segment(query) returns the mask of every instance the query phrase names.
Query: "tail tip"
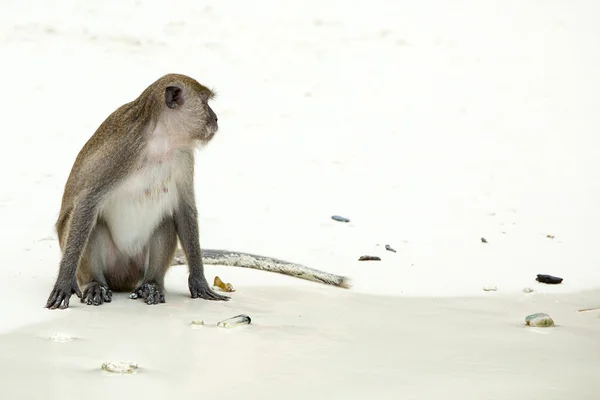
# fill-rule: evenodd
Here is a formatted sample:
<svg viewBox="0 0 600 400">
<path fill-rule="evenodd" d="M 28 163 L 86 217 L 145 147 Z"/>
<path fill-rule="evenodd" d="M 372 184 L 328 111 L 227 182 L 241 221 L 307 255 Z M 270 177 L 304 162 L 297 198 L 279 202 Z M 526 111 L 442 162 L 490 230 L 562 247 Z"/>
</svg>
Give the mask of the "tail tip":
<svg viewBox="0 0 600 400">
<path fill-rule="evenodd" d="M 341 281 L 340 282 L 339 287 L 346 289 L 350 289 L 352 286 L 351 281 L 350 279 L 346 277 L 342 277 Z"/>
</svg>

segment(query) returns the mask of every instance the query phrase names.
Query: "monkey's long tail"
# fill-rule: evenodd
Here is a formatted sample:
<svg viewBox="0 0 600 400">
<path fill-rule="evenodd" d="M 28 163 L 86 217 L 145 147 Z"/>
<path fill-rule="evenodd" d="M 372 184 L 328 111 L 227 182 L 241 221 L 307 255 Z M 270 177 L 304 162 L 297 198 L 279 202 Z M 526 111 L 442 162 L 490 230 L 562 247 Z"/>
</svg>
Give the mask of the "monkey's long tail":
<svg viewBox="0 0 600 400">
<path fill-rule="evenodd" d="M 344 288 L 350 288 L 350 282 L 348 278 L 311 268 L 298 264 L 269 257 L 246 253 L 223 250 L 207 249 L 202 249 L 202 259 L 204 264 L 211 265 L 221 265 L 255 269 L 282 274 L 298 278 Z M 178 248 L 175 255 L 174 264 L 186 264 L 184 253 Z"/>
</svg>

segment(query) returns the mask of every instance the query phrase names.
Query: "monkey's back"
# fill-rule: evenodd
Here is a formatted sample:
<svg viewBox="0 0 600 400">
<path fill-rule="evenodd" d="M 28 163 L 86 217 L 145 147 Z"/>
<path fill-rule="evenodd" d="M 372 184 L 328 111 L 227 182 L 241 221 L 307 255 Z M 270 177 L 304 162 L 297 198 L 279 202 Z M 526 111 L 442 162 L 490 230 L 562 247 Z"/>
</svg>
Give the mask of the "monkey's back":
<svg viewBox="0 0 600 400">
<path fill-rule="evenodd" d="M 61 251 L 63 247 L 68 232 L 64 229 L 79 195 L 86 193 L 92 194 L 106 192 L 107 186 L 125 176 L 137 158 L 135 155 L 140 154 L 139 149 L 143 143 L 143 129 L 152 117 L 144 112 L 144 107 L 139 98 L 131 102 L 124 104 L 110 114 L 100 125 L 82 147 L 74 162 L 64 187 L 60 211 L 55 226 Z"/>
</svg>

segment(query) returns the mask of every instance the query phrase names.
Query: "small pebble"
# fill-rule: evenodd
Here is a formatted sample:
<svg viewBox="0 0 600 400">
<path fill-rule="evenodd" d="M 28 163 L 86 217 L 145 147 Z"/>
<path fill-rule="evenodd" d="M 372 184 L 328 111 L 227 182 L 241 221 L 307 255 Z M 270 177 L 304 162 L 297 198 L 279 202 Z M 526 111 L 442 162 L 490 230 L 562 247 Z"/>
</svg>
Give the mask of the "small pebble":
<svg viewBox="0 0 600 400">
<path fill-rule="evenodd" d="M 481 240 L 482 243 L 488 243 L 486 239 L 482 237 Z"/>
<path fill-rule="evenodd" d="M 218 327 L 227 328 L 232 328 L 241 325 L 247 325 L 251 323 L 251 319 L 249 316 L 242 314 L 230 318 L 219 322 L 217 324 Z"/>
<path fill-rule="evenodd" d="M 386 244 L 385 247 L 385 249 L 389 251 L 397 253 L 396 252 L 396 250 L 391 247 L 391 246 Z"/>
<path fill-rule="evenodd" d="M 125 362 L 106 362 L 102 364 L 101 369 L 108 372 L 115 373 L 133 373 L 138 369 L 138 365 L 133 363 Z"/>
<path fill-rule="evenodd" d="M 496 291 L 498 290 L 497 286 L 486 286 L 482 289 L 485 291 Z"/>
<path fill-rule="evenodd" d="M 523 289 L 523 292 L 526 293 L 530 293 L 534 292 L 534 289 L 527 287 Z"/>
<path fill-rule="evenodd" d="M 173 258 L 172 265 L 185 265 L 186 263 L 185 256 L 176 256 Z"/>
<path fill-rule="evenodd" d="M 175 253 L 172 261 L 171 265 L 183 265 L 187 263 L 185 255 L 182 249 L 178 248 Z"/>
<path fill-rule="evenodd" d="M 50 338 L 52 341 L 62 343 L 69 342 L 74 340 L 74 337 L 70 335 L 63 333 L 54 333 Z"/>
<path fill-rule="evenodd" d="M 364 255 L 359 258 L 359 261 L 381 261 L 381 258 L 376 256 L 372 256 Z"/>
<path fill-rule="evenodd" d="M 554 326 L 554 322 L 548 314 L 542 313 L 537 313 L 529 315 L 525 318 L 525 322 L 528 326 L 535 327 L 550 327 Z"/>
<path fill-rule="evenodd" d="M 536 279 L 538 282 L 550 284 L 560 284 L 563 280 L 563 278 L 555 277 L 550 275 L 538 274 Z"/>
<path fill-rule="evenodd" d="M 341 222 L 350 222 L 350 220 L 346 218 L 337 215 L 333 215 L 331 218 L 334 220 Z"/>
<path fill-rule="evenodd" d="M 193 325 L 204 325 L 204 321 L 202 320 L 192 320 L 191 323 Z"/>
</svg>

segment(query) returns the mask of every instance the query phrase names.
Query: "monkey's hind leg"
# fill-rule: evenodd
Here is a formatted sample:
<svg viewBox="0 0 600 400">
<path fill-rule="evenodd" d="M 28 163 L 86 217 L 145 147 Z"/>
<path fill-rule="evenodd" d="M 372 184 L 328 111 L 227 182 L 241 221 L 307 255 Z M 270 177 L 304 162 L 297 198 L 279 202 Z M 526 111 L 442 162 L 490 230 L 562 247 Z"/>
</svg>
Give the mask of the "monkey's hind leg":
<svg viewBox="0 0 600 400">
<path fill-rule="evenodd" d="M 103 271 L 108 255 L 105 250 L 109 248 L 112 242 L 105 226 L 98 224 L 93 230 L 77 270 L 76 275 L 79 286 L 85 288 L 80 302 L 90 305 L 101 305 L 112 301 L 112 292 L 109 288 L 105 279 Z"/>
<path fill-rule="evenodd" d="M 173 219 L 167 218 L 163 222 L 154 232 L 149 244 L 147 256 L 147 261 L 145 264 L 145 274 L 142 283 L 130 296 L 132 299 L 141 298 L 149 305 L 153 305 L 161 303 L 165 303 L 164 286 L 164 278 L 175 252 L 177 244 L 177 236 Z"/>
<path fill-rule="evenodd" d="M 130 262 L 129 258 L 122 254 L 113 243 L 109 230 L 103 222 L 99 221 L 92 233 L 77 271 L 77 278 L 80 286 L 85 286 L 81 302 L 91 305 L 101 305 L 112 301 L 112 289 L 118 291 L 131 288 L 141 277 L 141 265 L 137 266 Z"/>
</svg>

